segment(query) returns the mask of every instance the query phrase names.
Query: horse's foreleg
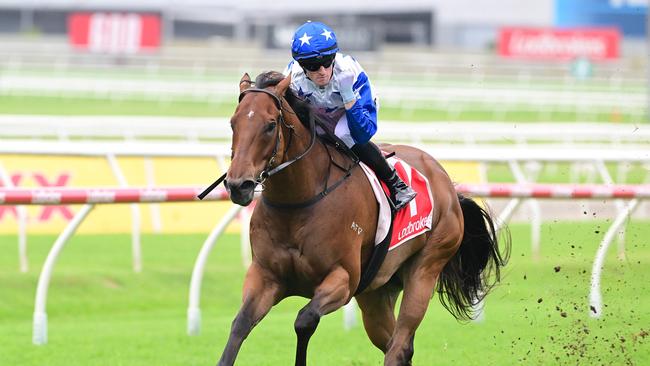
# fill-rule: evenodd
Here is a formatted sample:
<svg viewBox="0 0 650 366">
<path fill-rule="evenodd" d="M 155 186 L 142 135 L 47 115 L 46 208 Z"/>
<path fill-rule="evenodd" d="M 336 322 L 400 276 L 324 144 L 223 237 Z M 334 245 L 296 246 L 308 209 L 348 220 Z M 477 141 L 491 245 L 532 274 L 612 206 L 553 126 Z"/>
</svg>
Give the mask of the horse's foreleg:
<svg viewBox="0 0 650 366">
<path fill-rule="evenodd" d="M 280 284 L 272 279 L 274 278 L 263 270 L 254 261 L 247 273 L 243 288 L 242 305 L 236 317 L 232 323 L 230 335 L 222 355 L 218 363 L 219 366 L 229 366 L 234 364 L 235 359 L 244 340 L 249 334 L 252 329 L 268 312 L 273 305 L 280 301 L 282 294 L 282 290 Z"/>
<path fill-rule="evenodd" d="M 396 322 L 394 313 L 395 305 L 399 290 L 387 287 L 391 285 L 386 285 L 375 290 L 356 295 L 356 299 L 362 312 L 363 322 L 366 332 L 372 343 L 384 353 L 387 352 L 390 340 L 394 331 Z"/>
<path fill-rule="evenodd" d="M 312 300 L 304 307 L 299 312 L 294 325 L 297 336 L 297 344 L 295 366 L 306 366 L 306 356 L 309 339 L 313 335 L 322 316 L 342 307 L 348 300 L 350 295 L 349 280 L 349 275 L 343 268 L 339 267 L 328 274 L 324 280 L 315 290 Z"/>
</svg>

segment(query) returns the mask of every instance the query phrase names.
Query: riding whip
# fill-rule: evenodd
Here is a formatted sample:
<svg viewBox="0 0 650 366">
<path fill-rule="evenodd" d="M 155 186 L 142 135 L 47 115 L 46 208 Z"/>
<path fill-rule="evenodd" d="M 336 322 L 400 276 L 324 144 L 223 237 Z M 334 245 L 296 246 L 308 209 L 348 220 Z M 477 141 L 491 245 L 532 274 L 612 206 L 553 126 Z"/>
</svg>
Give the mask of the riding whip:
<svg viewBox="0 0 650 366">
<path fill-rule="evenodd" d="M 201 201 L 206 196 L 220 184 L 223 182 L 226 176 L 225 172 L 222 176 L 215 181 L 202 192 L 197 196 Z"/>
</svg>

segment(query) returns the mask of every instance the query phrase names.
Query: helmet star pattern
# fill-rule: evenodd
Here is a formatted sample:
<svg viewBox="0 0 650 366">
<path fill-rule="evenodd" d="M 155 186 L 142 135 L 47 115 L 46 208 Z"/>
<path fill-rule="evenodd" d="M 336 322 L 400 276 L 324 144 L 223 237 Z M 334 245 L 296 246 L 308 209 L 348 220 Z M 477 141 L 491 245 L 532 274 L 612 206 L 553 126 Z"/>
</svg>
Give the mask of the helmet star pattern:
<svg viewBox="0 0 650 366">
<path fill-rule="evenodd" d="M 295 60 L 300 60 L 331 55 L 336 54 L 339 50 L 334 32 L 330 27 L 322 23 L 308 21 L 298 28 L 294 34 L 292 41 L 292 55 Z"/>
<path fill-rule="evenodd" d="M 306 44 L 309 45 L 309 40 L 314 37 L 312 37 L 307 35 L 307 33 L 304 33 L 302 37 L 298 39 L 301 41 L 301 46 Z"/>
<path fill-rule="evenodd" d="M 320 34 L 323 35 L 326 39 L 327 40 L 331 39 L 332 37 L 332 32 L 327 30 L 328 29 L 323 29 L 323 33 Z"/>
</svg>

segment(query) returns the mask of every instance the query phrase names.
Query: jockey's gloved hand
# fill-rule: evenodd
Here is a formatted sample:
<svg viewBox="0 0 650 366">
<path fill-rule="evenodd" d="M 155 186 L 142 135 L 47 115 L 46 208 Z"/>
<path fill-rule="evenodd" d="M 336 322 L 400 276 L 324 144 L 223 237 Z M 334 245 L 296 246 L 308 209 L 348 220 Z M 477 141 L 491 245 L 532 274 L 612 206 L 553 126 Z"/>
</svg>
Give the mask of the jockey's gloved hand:
<svg viewBox="0 0 650 366">
<path fill-rule="evenodd" d="M 339 91 L 342 97 L 344 104 L 346 104 L 355 101 L 356 99 L 355 95 L 353 91 L 354 75 L 351 71 L 342 71 L 337 77 L 338 82 L 339 86 Z"/>
</svg>

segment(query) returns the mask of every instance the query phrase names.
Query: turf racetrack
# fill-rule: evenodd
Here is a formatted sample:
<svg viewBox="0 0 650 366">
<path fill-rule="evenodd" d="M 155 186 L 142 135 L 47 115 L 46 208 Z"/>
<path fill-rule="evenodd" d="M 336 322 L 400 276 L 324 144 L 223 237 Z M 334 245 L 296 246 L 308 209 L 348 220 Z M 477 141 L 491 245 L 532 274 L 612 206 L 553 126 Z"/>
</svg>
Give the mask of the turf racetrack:
<svg viewBox="0 0 650 366">
<path fill-rule="evenodd" d="M 144 270 L 139 275 L 131 272 L 130 235 L 75 236 L 64 250 L 54 270 L 48 298 L 49 344 L 35 347 L 31 343 L 35 288 L 40 268 L 55 238 L 51 236 L 31 236 L 28 240 L 31 271 L 27 274 L 18 273 L 17 241 L 15 236 L 0 236 L 0 365 L 113 365 L 214 365 L 224 347 L 231 322 L 238 308 L 244 271 L 240 261 L 237 235 L 224 236 L 218 243 L 210 257 L 203 284 L 202 309 L 203 314 L 202 333 L 197 337 L 186 336 L 186 308 L 191 269 L 205 235 L 147 236 L 143 238 Z M 590 273 L 597 246 L 607 227 L 606 221 L 545 223 L 542 233 L 542 259 L 535 263 L 530 256 L 529 227 L 520 223 L 511 225 L 514 249 L 502 283 L 487 299 L 484 322 L 478 323 L 458 323 L 443 309 L 436 296 L 415 338 L 414 365 L 650 365 L 650 224 L 638 221 L 627 224 L 627 262 L 617 261 L 614 248 L 610 251 L 603 275 L 604 319 L 589 318 L 587 301 Z M 246 340 L 238 358 L 238 365 L 293 365 L 295 341 L 293 322 L 298 311 L 308 300 L 291 297 L 275 307 Z M 310 365 L 382 365 L 382 354 L 372 346 L 360 325 L 347 333 L 342 326 L 342 311 L 323 318 L 310 344 L 308 359 Z"/>
</svg>

